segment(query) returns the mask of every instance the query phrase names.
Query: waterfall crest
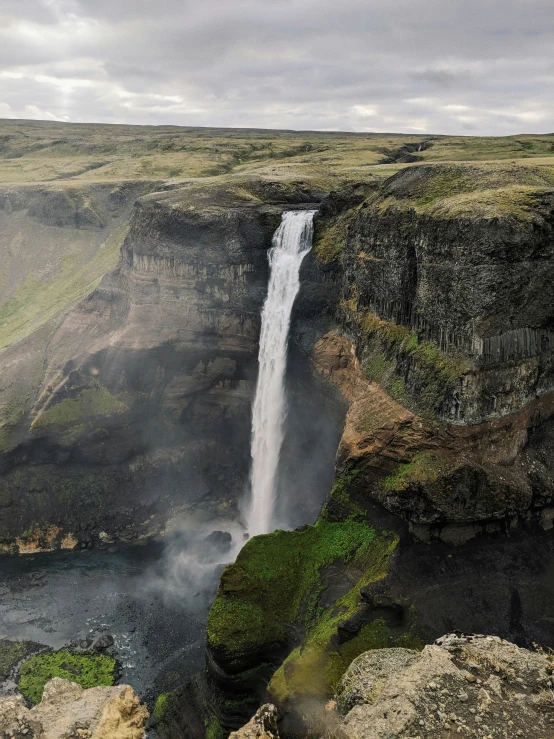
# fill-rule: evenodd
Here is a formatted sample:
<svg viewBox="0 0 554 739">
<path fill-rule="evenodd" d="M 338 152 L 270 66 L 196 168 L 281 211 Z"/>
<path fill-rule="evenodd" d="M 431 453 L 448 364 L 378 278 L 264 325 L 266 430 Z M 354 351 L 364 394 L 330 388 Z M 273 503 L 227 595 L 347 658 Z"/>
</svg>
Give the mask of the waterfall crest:
<svg viewBox="0 0 554 739">
<path fill-rule="evenodd" d="M 283 214 L 282 221 L 273 238 L 273 245 L 269 252 L 270 277 L 267 297 L 263 307 L 259 351 L 259 372 L 253 408 L 251 450 L 252 463 L 250 504 L 247 514 L 247 527 L 250 536 L 271 532 L 275 503 L 278 466 L 284 435 L 284 422 L 286 414 L 285 389 L 285 378 L 288 338 L 293 305 L 300 286 L 300 267 L 304 257 L 311 250 L 313 230 L 313 217 L 316 211 L 290 211 Z"/>
</svg>

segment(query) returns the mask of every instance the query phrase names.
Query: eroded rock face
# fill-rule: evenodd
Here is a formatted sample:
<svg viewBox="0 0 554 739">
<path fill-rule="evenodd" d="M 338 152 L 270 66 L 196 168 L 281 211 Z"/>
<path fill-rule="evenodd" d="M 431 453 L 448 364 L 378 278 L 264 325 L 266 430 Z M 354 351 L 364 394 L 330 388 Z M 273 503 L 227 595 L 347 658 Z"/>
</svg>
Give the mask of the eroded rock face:
<svg viewBox="0 0 554 739">
<path fill-rule="evenodd" d="M 355 471 L 349 482 L 349 491 L 359 502 L 372 500 L 411 522 L 415 533 L 425 538 L 436 534 L 447 540 L 465 540 L 481 530 L 495 530 L 493 521 L 510 521 L 514 517 L 530 518 L 534 509 L 548 509 L 554 496 L 554 469 L 549 450 L 553 433 L 554 393 L 536 399 L 510 415 L 480 423 L 451 426 L 439 423 L 409 410 L 364 374 L 353 344 L 343 336 L 330 332 L 315 345 L 312 356 L 315 365 L 321 373 L 340 389 L 350 405 L 337 457 L 337 469 Z M 340 518 L 344 512 L 339 509 L 333 514 Z M 549 526 L 549 520 L 543 516 L 545 528 Z"/>
<path fill-rule="evenodd" d="M 31 712 L 26 707 L 22 696 L 18 695 L 5 698 L 0 698 L 0 735 L 3 737 L 13 737 L 13 739 L 23 739 L 28 736 L 32 739 L 43 739 L 44 735 L 42 724 L 32 716 Z"/>
<path fill-rule="evenodd" d="M 544 739 L 554 733 L 554 703 L 551 691 L 552 662 L 542 654 L 526 650 L 493 636 L 468 636 L 449 634 L 423 649 L 421 653 L 405 649 L 384 649 L 367 652 L 355 659 L 343 677 L 337 693 L 337 707 L 344 718 L 340 726 L 343 736 L 359 739 L 380 739 L 463 735 L 477 737 Z"/>
<path fill-rule="evenodd" d="M 130 686 L 100 687 L 85 689 L 78 685 L 59 678 L 54 678 L 46 684 L 41 702 L 30 710 L 25 707 L 21 696 L 0 699 L 0 735 L 18 739 L 29 737 L 33 739 L 141 739 L 144 735 L 144 725 L 149 715 L 147 710 L 141 703 Z"/>
</svg>

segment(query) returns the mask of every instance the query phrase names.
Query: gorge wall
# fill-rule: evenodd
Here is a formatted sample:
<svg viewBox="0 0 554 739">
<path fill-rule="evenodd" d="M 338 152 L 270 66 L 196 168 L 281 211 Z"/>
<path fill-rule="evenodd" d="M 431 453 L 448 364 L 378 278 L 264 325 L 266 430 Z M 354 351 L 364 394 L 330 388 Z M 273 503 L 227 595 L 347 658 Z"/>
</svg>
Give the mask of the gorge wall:
<svg viewBox="0 0 554 739">
<path fill-rule="evenodd" d="M 211 518 L 237 515 L 236 502 L 244 493 L 249 467 L 250 408 L 255 380 L 260 311 L 266 290 L 268 271 L 266 252 L 284 208 L 297 207 L 318 196 L 296 185 L 238 184 L 192 187 L 147 195 L 135 204 L 117 267 L 102 278 L 97 288 L 65 315 L 4 350 L 5 382 L 1 400 L 7 412 L 2 429 L 0 536 L 4 547 L 28 551 L 44 548 L 100 545 L 118 539 L 129 541 L 162 530 L 168 518 L 179 511 Z M 322 483 L 309 461 L 321 439 L 310 427 L 321 394 L 300 353 L 296 353 L 295 391 L 300 399 L 293 434 L 305 455 L 293 458 L 297 485 L 304 485 L 304 503 L 295 515 L 313 518 Z M 57 191 L 30 203 L 23 217 L 40 210 L 43 227 L 55 222 L 67 241 L 83 226 L 78 216 L 66 217 L 58 202 L 68 198 Z M 328 392 L 332 418 L 323 448 L 328 460 L 322 489 L 328 486 L 343 410 Z M 99 196 L 88 207 L 101 214 L 107 207 Z"/>
<path fill-rule="evenodd" d="M 281 708 L 284 736 L 305 732 L 305 718 L 321 710 L 354 657 L 368 649 L 394 645 L 415 648 L 453 629 L 498 634 L 520 644 L 554 646 L 554 589 L 552 585 L 554 356 L 554 309 L 549 286 L 554 259 L 554 177 L 549 168 L 475 165 L 434 165 L 409 168 L 381 183 L 376 178 L 325 197 L 316 220 L 315 248 L 303 261 L 300 292 L 294 309 L 288 390 L 295 419 L 284 442 L 280 500 L 294 502 L 299 523 L 314 520 L 320 490 L 331 488 L 315 525 L 252 538 L 224 573 L 209 619 L 206 671 L 181 691 L 163 696 L 155 713 L 159 736 L 221 736 L 244 723 L 267 696 Z M 93 290 L 80 283 L 66 300 L 67 310 L 33 318 L 32 331 L 20 335 L 3 350 L 0 505 L 2 548 L 19 551 L 135 540 L 163 530 L 170 515 L 235 517 L 248 474 L 251 401 L 255 382 L 260 311 L 267 285 L 267 250 L 283 211 L 321 199 L 307 184 L 238 178 L 151 192 L 154 182 L 110 212 L 114 185 L 74 196 L 37 192 L 4 196 L 4 216 L 60 237 L 62 245 L 89 233 L 92 264 L 111 234 L 121 255 L 110 270 Z M 9 221 L 13 240 L 24 227 Z M 334 484 L 329 469 L 338 446 Z"/>
<path fill-rule="evenodd" d="M 550 171 L 530 168 L 438 165 L 406 169 L 379 186 L 362 184 L 332 195 L 323 203 L 316 224 L 315 262 L 306 264 L 305 296 L 318 287 L 334 300 L 335 311 L 324 336 L 311 336 L 313 367 L 339 389 L 350 405 L 337 455 L 335 483 L 314 527 L 251 539 L 224 573 L 209 619 L 207 670 L 194 689 L 207 698 L 209 719 L 225 732 L 247 721 L 257 703 L 270 699 L 280 707 L 284 735 L 304 735 L 312 717 L 322 710 L 350 661 L 364 650 L 389 646 L 418 647 L 449 630 L 498 634 L 522 644 L 553 645 L 554 590 L 551 582 L 554 469 L 552 450 L 554 306 L 548 292 L 554 259 L 554 179 Z M 295 336 L 308 344 L 301 294 Z"/>
</svg>

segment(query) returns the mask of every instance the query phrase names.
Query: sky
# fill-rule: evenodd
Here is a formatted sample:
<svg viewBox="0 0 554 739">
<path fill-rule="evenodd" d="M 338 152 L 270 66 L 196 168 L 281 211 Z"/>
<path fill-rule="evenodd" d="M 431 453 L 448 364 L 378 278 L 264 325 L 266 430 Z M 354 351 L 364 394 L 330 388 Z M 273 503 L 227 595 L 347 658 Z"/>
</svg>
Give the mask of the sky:
<svg viewBox="0 0 554 739">
<path fill-rule="evenodd" d="M 27 118 L 85 122 L 189 125 L 479 135 L 554 132 L 554 0 L 0 0 L 0 118 Z"/>
</svg>

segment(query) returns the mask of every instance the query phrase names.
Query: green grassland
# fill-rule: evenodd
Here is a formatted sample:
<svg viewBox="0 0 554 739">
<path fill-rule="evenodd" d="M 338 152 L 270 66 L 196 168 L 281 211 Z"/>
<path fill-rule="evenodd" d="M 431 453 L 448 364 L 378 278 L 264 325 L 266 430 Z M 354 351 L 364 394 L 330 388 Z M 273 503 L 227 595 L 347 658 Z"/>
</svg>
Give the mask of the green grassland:
<svg viewBox="0 0 554 739">
<path fill-rule="evenodd" d="M 54 677 L 59 677 L 69 681 L 77 683 L 84 688 L 113 685 L 116 677 L 117 663 L 112 657 L 105 655 L 88 656 L 75 654 L 67 650 L 62 650 L 55 652 L 48 652 L 37 655 L 22 664 L 20 670 L 18 686 L 21 693 L 33 704 L 40 703 L 45 684 Z"/>
<path fill-rule="evenodd" d="M 61 316 L 95 289 L 103 275 L 115 268 L 128 225 L 133 197 L 162 189 L 183 187 L 181 199 L 201 207 L 214 197 L 224 205 L 226 190 L 245 201 L 268 200 L 268 194 L 255 183 L 271 183 L 284 194 L 302 182 L 307 190 L 326 192 L 359 182 L 381 184 L 406 167 L 414 173 L 413 186 L 388 184 L 375 197 L 379 208 L 393 206 L 410 207 L 441 217 L 492 216 L 510 211 L 521 221 L 527 221 L 537 194 L 554 186 L 554 134 L 501 137 L 449 137 L 445 136 L 204 128 L 63 123 L 39 121 L 2 120 L 0 124 L 0 349 L 20 341 L 57 316 Z M 62 191 L 69 200 L 98 208 L 100 227 L 95 229 L 60 227 L 40 222 L 20 204 L 31 193 Z M 324 262 L 339 258 L 347 222 L 337 222 L 329 233 L 322 232 L 317 251 Z M 112 189 L 135 187 L 135 193 L 120 213 L 105 209 Z M 438 164 L 436 175 L 423 165 Z"/>
<path fill-rule="evenodd" d="M 0 122 L 0 183 L 18 183 L 68 180 L 88 182 L 151 179 L 181 179 L 224 175 L 233 172 L 276 177 L 305 176 L 361 178 L 371 172 L 387 175 L 401 167 L 420 162 L 485 161 L 505 160 L 526 161 L 534 159 L 541 164 L 554 162 L 554 134 L 501 137 L 458 137 L 361 133 L 305 132 L 250 129 L 220 129 L 165 126 L 137 126 L 94 124 L 71 124 L 52 122 L 5 120 Z"/>
</svg>

